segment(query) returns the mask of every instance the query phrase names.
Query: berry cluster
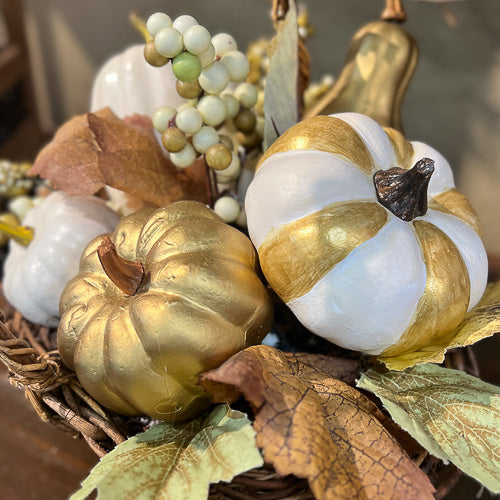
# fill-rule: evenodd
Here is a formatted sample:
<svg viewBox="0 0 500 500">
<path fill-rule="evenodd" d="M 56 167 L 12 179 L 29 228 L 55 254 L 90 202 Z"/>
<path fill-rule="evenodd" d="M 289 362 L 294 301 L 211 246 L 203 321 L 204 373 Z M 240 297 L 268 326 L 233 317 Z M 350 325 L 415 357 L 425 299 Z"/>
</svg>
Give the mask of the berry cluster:
<svg viewBox="0 0 500 500">
<path fill-rule="evenodd" d="M 34 184 L 34 180 L 28 176 L 28 171 L 31 167 L 31 163 L 17 163 L 6 160 L 0 160 L 0 195 L 9 198 L 30 192 Z"/>
<path fill-rule="evenodd" d="M 258 120 L 254 109 L 258 98 L 258 92 L 255 86 L 245 81 L 249 72 L 249 63 L 246 55 L 238 50 L 236 42 L 230 34 L 222 33 L 213 36 L 190 15 L 181 15 L 173 21 L 167 14 L 157 12 L 148 18 L 146 27 L 151 37 L 145 48 L 145 58 L 150 64 L 161 66 L 171 61 L 173 72 L 177 80 L 176 88 L 179 95 L 189 101 L 177 109 L 167 106 L 157 109 L 152 118 L 154 127 L 161 135 L 161 142 L 170 155 L 171 160 L 179 169 L 192 165 L 199 155 L 204 155 L 206 164 L 215 171 L 215 176 L 218 183 L 226 184 L 237 179 L 242 169 L 236 146 L 229 134 L 234 130 L 238 142 L 248 150 L 257 146 L 262 142 L 263 121 Z M 216 203 L 214 208 L 228 222 L 243 222 L 242 209 L 238 201 L 230 196 L 222 196 Z"/>
</svg>

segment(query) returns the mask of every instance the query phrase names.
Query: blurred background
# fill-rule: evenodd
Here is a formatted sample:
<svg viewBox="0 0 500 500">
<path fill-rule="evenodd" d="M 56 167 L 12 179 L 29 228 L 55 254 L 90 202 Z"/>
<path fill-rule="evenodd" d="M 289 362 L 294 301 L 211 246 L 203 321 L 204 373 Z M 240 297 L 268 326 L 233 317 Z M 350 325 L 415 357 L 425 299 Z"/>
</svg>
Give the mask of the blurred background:
<svg viewBox="0 0 500 500">
<path fill-rule="evenodd" d="M 156 11 L 166 12 L 173 18 L 183 13 L 191 14 L 214 34 L 224 30 L 234 35 L 241 50 L 256 39 L 273 33 L 273 25 L 269 17 L 270 0 L 85 0 L 1 0 L 0 23 L 0 158 L 32 161 L 40 147 L 50 138 L 57 127 L 74 115 L 88 112 L 92 82 L 97 70 L 109 57 L 142 40 L 129 23 L 128 14 L 133 11 L 144 17 Z M 484 227 L 484 242 L 493 262 L 500 268 L 500 10 L 500 0 L 466 0 L 451 2 L 405 0 L 408 19 L 404 27 L 417 41 L 420 51 L 419 64 L 403 104 L 403 122 L 407 139 L 427 142 L 440 151 L 451 163 L 458 188 L 468 196 L 479 215 Z M 20 477 L 15 455 L 5 453 L 20 440 L 15 434 L 0 435 L 0 482 L 15 475 L 17 487 L 0 494 L 0 498 L 63 498 L 75 488 L 95 459 L 81 442 L 74 442 L 40 422 L 29 423 L 36 430 L 30 431 L 18 423 L 21 418 L 29 420 L 31 413 L 15 409 L 8 416 L 4 415 L 8 399 L 14 391 L 6 383 L 0 386 L 1 406 L 0 429 L 15 429 L 27 439 L 19 460 L 33 456 L 33 466 L 46 467 L 48 487 L 55 494 L 45 495 Z M 340 73 L 351 36 L 364 24 L 378 18 L 383 6 L 383 0 L 308 0 L 303 3 L 308 7 L 314 35 L 306 42 L 312 58 L 312 81 L 319 81 L 325 73 L 336 77 Z M 478 346 L 484 379 L 493 382 L 498 372 L 496 359 L 490 355 L 499 342 L 491 338 Z M 452 498 L 472 498 L 480 488 L 475 482 L 467 481 L 453 491 Z M 15 405 L 23 405 L 22 395 L 16 393 Z"/>
</svg>

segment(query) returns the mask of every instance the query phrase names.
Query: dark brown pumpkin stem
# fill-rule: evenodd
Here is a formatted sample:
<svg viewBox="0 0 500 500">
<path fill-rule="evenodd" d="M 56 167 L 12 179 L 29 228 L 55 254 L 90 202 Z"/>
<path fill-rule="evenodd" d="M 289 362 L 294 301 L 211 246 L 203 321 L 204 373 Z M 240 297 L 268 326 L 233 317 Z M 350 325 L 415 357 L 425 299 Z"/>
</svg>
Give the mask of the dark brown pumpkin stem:
<svg viewBox="0 0 500 500">
<path fill-rule="evenodd" d="M 386 170 L 380 170 L 375 173 L 374 180 L 378 201 L 386 208 L 399 218 L 405 221 L 410 221 L 419 216 L 425 215 L 427 211 L 427 194 L 429 182 L 434 170 L 434 161 L 428 158 L 423 158 L 414 165 L 411 169 L 407 170 L 396 167 Z"/>
<path fill-rule="evenodd" d="M 97 249 L 97 253 L 102 266 L 106 274 L 109 278 L 125 295 L 130 296 L 134 295 L 137 291 L 144 276 L 144 268 L 140 262 L 128 260 L 118 255 L 115 246 L 109 237 L 104 237 L 100 245 Z"/>
<path fill-rule="evenodd" d="M 396 22 L 400 23 L 406 21 L 406 13 L 402 4 L 402 0 L 385 0 L 385 7 L 383 11 L 380 16 L 381 20 L 388 21 Z"/>
</svg>

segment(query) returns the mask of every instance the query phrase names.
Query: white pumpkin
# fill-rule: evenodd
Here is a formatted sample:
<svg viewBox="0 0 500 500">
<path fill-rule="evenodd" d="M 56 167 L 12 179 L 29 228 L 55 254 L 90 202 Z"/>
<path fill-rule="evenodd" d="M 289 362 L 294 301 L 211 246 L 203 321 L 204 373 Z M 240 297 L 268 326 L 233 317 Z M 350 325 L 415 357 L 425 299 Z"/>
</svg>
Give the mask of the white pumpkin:
<svg viewBox="0 0 500 500">
<path fill-rule="evenodd" d="M 171 62 L 161 67 L 153 67 L 144 59 L 144 44 L 136 44 L 107 60 L 96 75 L 92 89 L 90 110 L 93 112 L 109 106 L 114 113 L 122 119 L 135 114 L 145 115 L 151 117 L 156 109 L 163 106 L 169 106 L 177 108 L 187 101 L 180 97 L 176 90 L 177 79 L 173 73 Z M 128 196 L 122 191 L 106 186 L 106 192 L 111 201 L 114 208 L 123 215 L 127 215 L 135 210 L 129 204 Z M 156 136 L 160 142 L 160 135 L 155 131 Z"/>
<path fill-rule="evenodd" d="M 420 142 L 407 142 L 397 130 L 381 128 L 374 120 L 355 112 L 307 119 L 288 130 L 264 154 L 246 197 L 246 210 L 250 236 L 258 251 L 263 271 L 271 286 L 309 330 L 345 348 L 389 356 L 415 351 L 441 341 L 458 325 L 467 311 L 477 304 L 485 289 L 487 278 L 487 256 L 479 234 L 479 223 L 465 196 L 456 191 L 450 166 L 438 151 Z M 375 172 L 400 167 L 407 172 L 424 157 L 434 161 L 434 170 L 422 199 L 427 201 L 426 211 L 410 221 L 402 220 L 379 202 L 374 183 Z"/>
<path fill-rule="evenodd" d="M 112 231 L 120 218 L 98 197 L 71 197 L 63 192 L 57 191 L 47 197 L 39 204 L 30 210 L 23 221 L 24 225 L 34 229 L 34 237 L 27 246 L 22 246 L 11 239 L 9 253 L 4 265 L 3 291 L 10 304 L 21 312 L 25 318 L 35 323 L 51 327 L 57 326 L 59 319 L 59 300 L 63 289 L 69 280 L 78 273 L 81 254 L 88 243 L 98 235 Z"/>
<path fill-rule="evenodd" d="M 98 72 L 93 83 L 90 108 L 91 112 L 97 111 L 105 107 L 110 107 L 115 114 L 121 118 L 132 115 L 137 113 L 151 117 L 156 109 L 162 106 L 170 106 L 177 108 L 186 102 L 176 91 L 176 78 L 169 63 L 161 67 L 154 67 L 147 63 L 144 57 L 144 44 L 136 44 L 107 60 Z"/>
</svg>

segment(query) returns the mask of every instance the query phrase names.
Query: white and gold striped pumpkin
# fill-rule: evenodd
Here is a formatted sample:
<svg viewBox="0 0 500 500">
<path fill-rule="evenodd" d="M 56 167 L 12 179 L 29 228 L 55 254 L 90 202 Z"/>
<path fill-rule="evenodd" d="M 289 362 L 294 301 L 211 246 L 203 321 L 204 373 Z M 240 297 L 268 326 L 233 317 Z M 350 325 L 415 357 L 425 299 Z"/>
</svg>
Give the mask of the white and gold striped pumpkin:
<svg viewBox="0 0 500 500">
<path fill-rule="evenodd" d="M 302 121 L 283 134 L 264 154 L 246 197 L 246 209 L 251 239 L 258 250 L 263 272 L 275 291 L 309 330 L 343 347 L 373 354 L 392 356 L 421 349 L 444 340 L 482 296 L 487 282 L 487 256 L 481 239 L 478 219 L 464 195 L 455 189 L 451 167 L 439 152 L 421 142 L 408 142 L 397 130 L 380 127 L 373 119 L 355 113 L 343 113 L 329 116 L 319 116 Z M 435 170 L 428 185 L 426 214 L 406 222 L 389 211 L 378 201 L 373 179 L 375 172 L 396 167 L 409 169 L 422 158 L 432 158 Z"/>
</svg>

